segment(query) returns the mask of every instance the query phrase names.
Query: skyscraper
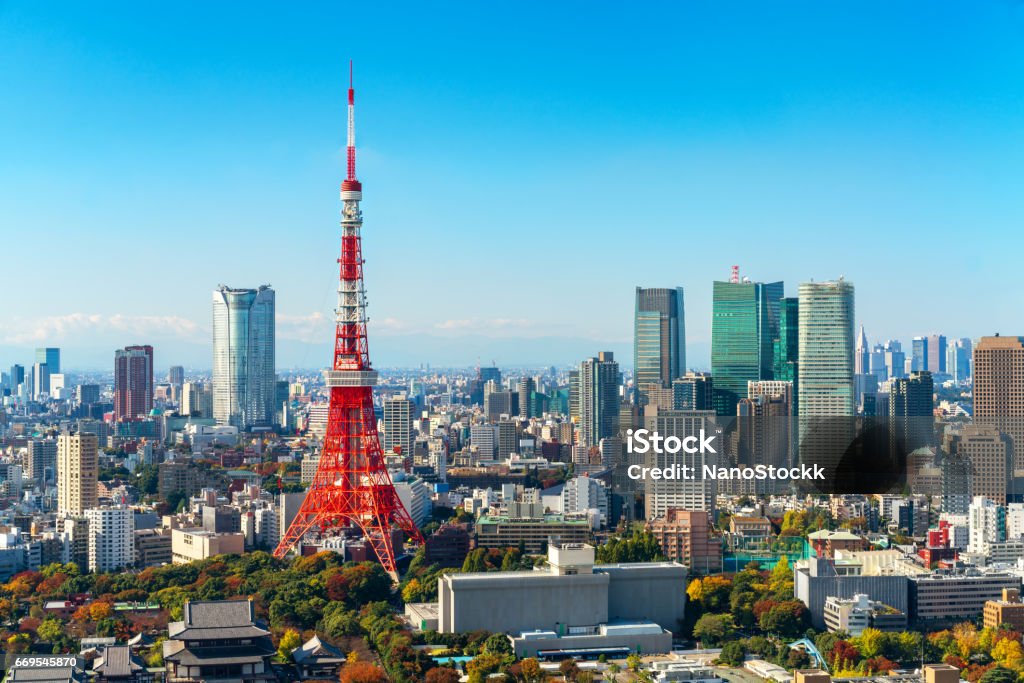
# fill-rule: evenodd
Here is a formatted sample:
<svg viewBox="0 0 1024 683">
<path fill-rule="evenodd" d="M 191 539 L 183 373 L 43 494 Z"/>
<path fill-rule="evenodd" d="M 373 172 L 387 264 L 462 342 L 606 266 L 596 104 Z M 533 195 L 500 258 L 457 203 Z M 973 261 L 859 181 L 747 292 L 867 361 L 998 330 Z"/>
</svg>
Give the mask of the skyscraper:
<svg viewBox="0 0 1024 683">
<path fill-rule="evenodd" d="M 518 386 L 519 416 L 526 419 L 540 416 L 536 409 L 536 382 L 534 378 L 530 377 L 524 377 L 520 379 Z"/>
<path fill-rule="evenodd" d="M 209 385 L 199 382 L 192 381 L 184 383 L 182 387 L 180 413 L 187 416 L 199 416 L 207 418 L 212 417 L 212 391 Z"/>
<path fill-rule="evenodd" d="M 116 421 L 137 419 L 148 415 L 153 407 L 153 347 L 148 345 L 137 345 L 115 350 L 114 391 L 114 417 Z"/>
<path fill-rule="evenodd" d="M 49 396 L 50 390 L 50 372 L 49 367 L 46 363 L 36 362 L 32 367 L 32 390 L 31 395 L 34 400 L 39 400 L 45 395 Z"/>
<path fill-rule="evenodd" d="M 19 387 L 21 385 L 25 383 L 25 368 L 21 365 L 15 364 L 11 366 L 9 379 L 11 391 L 11 395 L 17 396 Z"/>
<path fill-rule="evenodd" d="M 683 376 L 672 381 L 672 402 L 671 409 L 676 410 L 714 410 L 713 378 L 709 373 L 697 372 L 688 372 Z"/>
<path fill-rule="evenodd" d="M 802 283 L 799 288 L 799 342 L 800 380 L 798 389 L 800 457 L 802 461 L 835 467 L 853 437 L 854 395 L 854 286 L 841 278 L 836 281 Z"/>
<path fill-rule="evenodd" d="M 934 441 L 933 394 L 933 378 L 930 372 L 913 372 L 909 378 L 899 378 L 892 381 L 890 389 L 889 404 L 889 413 L 891 435 L 906 455 L 921 447 L 933 445 Z"/>
<path fill-rule="evenodd" d="M 748 396 L 739 400 L 737 408 L 736 452 L 730 466 L 750 467 L 758 465 L 781 467 L 791 466 L 792 410 L 793 389 L 791 383 L 777 380 L 766 380 L 748 383 Z M 739 480 L 723 482 L 725 489 L 734 494 L 751 494 L 762 495 L 782 492 L 788 488 L 789 482 L 767 480 Z"/>
<path fill-rule="evenodd" d="M 221 285 L 213 294 L 213 416 L 219 424 L 232 425 L 242 430 L 272 427 L 274 418 L 275 375 L 275 294 L 268 284 L 255 289 L 234 289 Z"/>
<path fill-rule="evenodd" d="M 57 450 L 58 512 L 74 515 L 82 515 L 86 509 L 98 507 L 98 438 L 95 434 L 81 433 L 76 434 L 64 433 L 58 436 Z"/>
<path fill-rule="evenodd" d="M 180 387 L 184 384 L 184 368 L 181 366 L 171 366 L 168 371 L 168 383 L 175 386 Z"/>
<path fill-rule="evenodd" d="M 899 341 L 895 340 L 888 340 L 884 346 L 884 361 L 887 371 L 888 377 L 893 378 L 900 378 L 906 376 L 905 365 L 905 354 Z"/>
<path fill-rule="evenodd" d="M 1014 476 L 1024 476 L 1024 337 L 991 336 L 982 338 L 974 349 L 973 374 L 974 416 L 975 424 L 993 427 L 1009 435 L 1013 442 L 1013 462 Z"/>
<path fill-rule="evenodd" d="M 778 338 L 780 309 L 784 291 L 783 283 L 725 282 L 715 281 L 713 285 L 712 342 L 711 361 L 717 415 L 735 417 L 738 400 L 745 396 L 748 382 L 773 378 L 774 355 L 772 342 Z"/>
<path fill-rule="evenodd" d="M 686 357 L 684 295 L 682 288 L 646 288 L 636 287 L 634 331 L 634 363 L 635 385 L 642 393 L 646 385 L 666 387 L 675 379 L 686 373 Z"/>
<path fill-rule="evenodd" d="M 913 372 L 925 371 L 930 370 L 929 365 L 930 354 L 929 351 L 929 338 L 924 336 L 918 336 L 913 338 L 912 343 L 911 370 Z"/>
<path fill-rule="evenodd" d="M 580 428 L 579 432 L 581 445 L 586 449 L 599 447 L 602 438 L 617 436 L 619 424 L 619 396 L 618 391 L 621 381 L 619 367 L 611 352 L 601 352 L 597 357 L 584 360 L 581 364 L 578 377 L 579 390 Z"/>
<path fill-rule="evenodd" d="M 947 346 L 947 359 L 946 370 L 953 380 L 959 382 L 966 381 L 971 375 L 972 341 L 968 338 L 961 338 L 954 341 Z"/>
<path fill-rule="evenodd" d="M 934 334 L 927 338 L 928 363 L 925 369 L 934 374 L 946 374 L 946 358 L 947 340 L 944 335 Z"/>
<path fill-rule="evenodd" d="M 40 347 L 35 349 L 35 362 L 38 363 L 46 364 L 50 374 L 61 374 L 61 368 L 60 349 L 53 347 Z"/>
<path fill-rule="evenodd" d="M 854 363 L 854 370 L 855 374 L 866 374 L 870 372 L 870 349 L 863 324 L 861 326 L 857 338 L 855 350 Z"/>
<path fill-rule="evenodd" d="M 798 388 L 799 346 L 799 299 L 795 297 L 781 298 L 780 305 L 778 335 L 774 342 L 774 363 L 773 376 L 774 380 L 791 382 L 793 386 L 792 409 L 797 415 L 796 394 Z"/>
</svg>

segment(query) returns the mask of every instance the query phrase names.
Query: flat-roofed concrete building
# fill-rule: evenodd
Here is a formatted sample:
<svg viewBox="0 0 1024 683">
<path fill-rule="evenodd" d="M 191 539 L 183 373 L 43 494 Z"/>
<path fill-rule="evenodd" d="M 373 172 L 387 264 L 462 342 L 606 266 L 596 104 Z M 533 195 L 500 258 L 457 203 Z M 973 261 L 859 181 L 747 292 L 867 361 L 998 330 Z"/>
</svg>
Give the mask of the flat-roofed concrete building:
<svg viewBox="0 0 1024 683">
<path fill-rule="evenodd" d="M 878 630 L 895 632 L 904 631 L 907 626 L 907 615 L 903 612 L 873 600 L 864 594 L 858 594 L 849 599 L 838 598 L 834 596 L 827 598 L 824 608 L 824 617 L 826 626 L 830 632 L 844 631 L 852 636 L 860 636 L 866 628 L 874 628 Z"/>
<path fill-rule="evenodd" d="M 207 559 L 222 554 L 242 554 L 244 550 L 245 535 L 241 533 L 225 533 L 219 534 L 198 528 L 173 529 L 171 533 L 172 563 L 187 563 L 197 560 Z"/>
<path fill-rule="evenodd" d="M 1015 575 L 1000 573 L 972 573 L 955 575 L 942 575 L 934 574 L 910 577 L 910 613 L 916 622 L 936 620 L 953 621 L 958 622 L 975 618 L 982 615 L 986 601 L 1000 599 L 1004 588 L 1019 590 L 1021 586 L 1021 578 Z"/>
<path fill-rule="evenodd" d="M 525 517 L 484 515 L 478 520 L 474 528 L 476 547 L 494 548 L 517 547 L 521 540 L 527 553 L 537 554 L 542 553 L 549 542 L 553 538 L 565 543 L 585 543 L 591 539 L 591 525 L 587 519 L 568 518 L 561 515 L 545 515 L 541 517 Z"/>
<path fill-rule="evenodd" d="M 1019 589 L 1003 588 L 1001 599 L 985 601 L 983 612 L 983 625 L 987 628 L 997 628 L 1004 624 L 1008 624 L 1015 630 L 1019 632 L 1024 630 L 1024 603 L 1021 602 Z"/>
<path fill-rule="evenodd" d="M 686 567 L 673 562 L 631 563 L 594 566 L 594 547 L 583 544 L 554 544 L 549 547 L 547 568 L 533 571 L 448 574 L 439 578 L 438 630 L 442 633 L 460 633 L 482 630 L 510 633 L 517 656 L 536 656 L 539 651 L 602 647 L 628 647 L 631 651 L 662 652 L 671 649 L 671 631 L 678 631 L 685 612 Z"/>
</svg>

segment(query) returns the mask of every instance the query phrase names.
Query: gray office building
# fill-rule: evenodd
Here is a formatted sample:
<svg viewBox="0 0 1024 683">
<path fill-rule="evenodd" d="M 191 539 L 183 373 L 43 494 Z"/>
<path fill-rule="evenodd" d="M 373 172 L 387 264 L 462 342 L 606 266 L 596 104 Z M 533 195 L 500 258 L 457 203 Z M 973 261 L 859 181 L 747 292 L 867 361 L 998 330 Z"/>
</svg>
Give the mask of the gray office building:
<svg viewBox="0 0 1024 683">
<path fill-rule="evenodd" d="M 276 381 L 275 366 L 275 294 L 268 284 L 255 289 L 234 289 L 221 285 L 213 293 L 213 414 L 218 424 L 235 426 L 244 431 L 256 428 L 271 428 L 274 422 Z"/>
</svg>

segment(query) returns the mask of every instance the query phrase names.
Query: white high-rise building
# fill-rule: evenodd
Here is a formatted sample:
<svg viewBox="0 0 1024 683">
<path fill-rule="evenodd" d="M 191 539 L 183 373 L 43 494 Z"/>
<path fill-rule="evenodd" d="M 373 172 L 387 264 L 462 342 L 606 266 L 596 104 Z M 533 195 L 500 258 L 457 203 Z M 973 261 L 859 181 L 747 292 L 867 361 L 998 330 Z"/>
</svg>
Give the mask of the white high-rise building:
<svg viewBox="0 0 1024 683">
<path fill-rule="evenodd" d="M 670 453 L 666 450 L 650 448 L 648 454 L 639 456 L 645 458 L 645 467 L 670 469 L 677 465 L 688 467 L 694 478 L 688 479 L 671 479 L 647 477 L 643 479 L 645 494 L 646 518 L 651 520 L 666 514 L 669 509 L 702 510 L 714 515 L 717 484 L 716 479 L 704 478 L 704 465 L 715 467 L 719 462 L 717 453 Z M 690 436 L 699 437 L 702 431 L 708 435 L 716 434 L 715 414 L 714 410 L 684 411 L 661 411 L 655 406 L 647 405 L 645 414 L 644 427 L 666 438 L 672 436 L 684 439 Z M 721 439 L 716 437 L 714 442 L 717 446 Z"/>
<path fill-rule="evenodd" d="M 802 283 L 799 287 L 799 376 L 798 389 L 800 458 L 803 462 L 835 467 L 853 438 L 853 418 L 855 414 L 854 371 L 854 286 L 841 278 L 836 281 Z"/>
<path fill-rule="evenodd" d="M 1006 508 L 1006 532 L 1008 540 L 1020 540 L 1024 539 L 1024 503 L 1009 503 Z"/>
<path fill-rule="evenodd" d="M 386 453 L 393 453 L 407 455 L 412 455 L 412 403 L 403 392 L 395 396 L 384 399 L 383 404 L 383 448 Z"/>
<path fill-rule="evenodd" d="M 88 521 L 88 569 L 93 572 L 108 572 L 131 566 L 134 561 L 134 512 L 125 506 L 106 508 L 93 508 L 85 510 L 85 516 Z"/>
<path fill-rule="evenodd" d="M 968 552 L 983 554 L 988 554 L 989 544 L 1001 542 L 1006 540 L 1006 511 L 1003 507 L 982 496 L 976 496 L 970 505 L 968 513 L 969 529 Z"/>
<path fill-rule="evenodd" d="M 232 289 L 222 285 L 213 294 L 213 416 L 219 424 L 234 426 L 243 431 L 256 427 L 270 428 L 274 425 L 276 380 L 275 369 L 275 293 L 267 284 L 255 289 Z"/>
<path fill-rule="evenodd" d="M 608 488 L 602 481 L 585 476 L 578 476 L 566 481 L 562 491 L 561 511 L 565 513 L 584 513 L 590 510 L 596 510 L 600 513 L 602 525 L 606 524 L 609 516 L 609 495 Z"/>
<path fill-rule="evenodd" d="M 432 488 L 421 479 L 403 472 L 393 473 L 393 482 L 395 490 L 401 503 L 412 519 L 418 525 L 422 525 L 432 512 Z"/>
</svg>

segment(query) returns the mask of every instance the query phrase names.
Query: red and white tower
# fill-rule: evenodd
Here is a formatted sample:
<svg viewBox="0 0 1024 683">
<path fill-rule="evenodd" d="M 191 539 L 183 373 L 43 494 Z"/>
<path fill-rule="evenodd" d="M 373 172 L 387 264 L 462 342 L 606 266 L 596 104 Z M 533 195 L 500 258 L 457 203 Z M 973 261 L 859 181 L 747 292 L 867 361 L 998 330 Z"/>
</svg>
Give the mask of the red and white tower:
<svg viewBox="0 0 1024 683">
<path fill-rule="evenodd" d="M 397 527 L 413 540 L 422 542 L 422 536 L 398 497 L 386 466 L 376 427 L 372 391 L 378 375 L 371 367 L 367 345 L 366 310 L 361 243 L 361 185 L 356 176 L 354 97 L 350 63 L 350 86 L 348 93 L 347 176 L 340 186 L 342 203 L 340 272 L 333 367 L 324 374 L 330 397 L 327 428 L 318 468 L 304 502 L 274 553 L 275 557 L 282 557 L 308 534 L 327 534 L 344 527 L 358 527 L 372 546 L 385 570 L 396 576 L 395 552 L 392 543 L 392 530 Z"/>
</svg>

